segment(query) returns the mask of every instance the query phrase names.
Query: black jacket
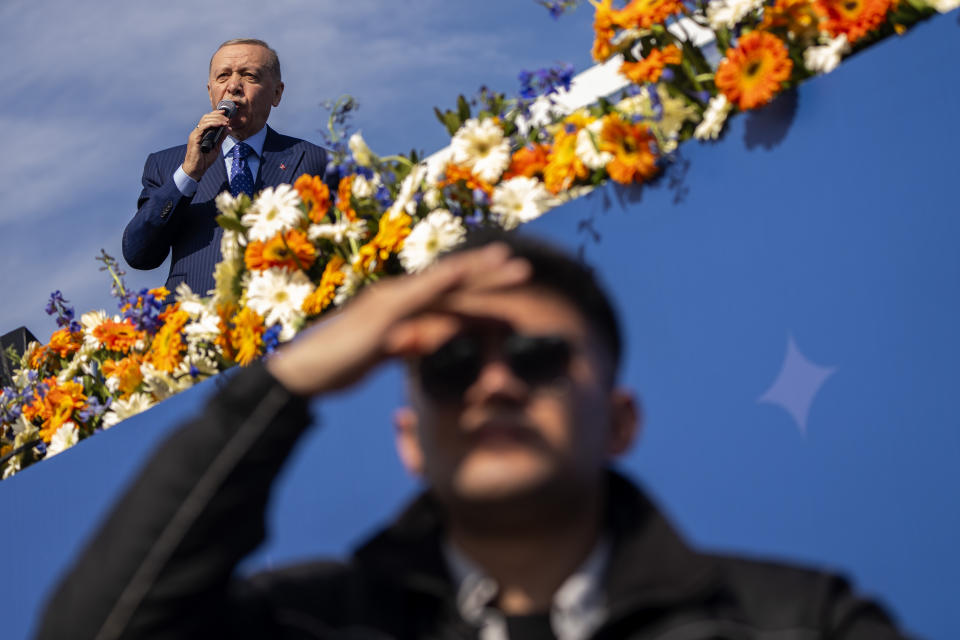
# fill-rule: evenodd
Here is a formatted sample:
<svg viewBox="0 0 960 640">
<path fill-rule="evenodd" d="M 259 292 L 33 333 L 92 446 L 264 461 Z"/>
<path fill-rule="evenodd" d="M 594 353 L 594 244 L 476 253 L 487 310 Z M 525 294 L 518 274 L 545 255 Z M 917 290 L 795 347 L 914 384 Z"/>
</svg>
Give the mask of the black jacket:
<svg viewBox="0 0 960 640">
<path fill-rule="evenodd" d="M 205 414 L 182 428 L 161 447 L 49 601 L 38 638 L 112 640 L 116 638 L 227 639 L 318 638 L 431 639 L 476 638 L 476 631 L 460 618 L 440 548 L 442 522 L 439 510 L 428 494 L 417 499 L 393 525 L 367 542 L 346 562 L 315 562 L 242 580 L 233 577 L 234 567 L 264 538 L 264 514 L 271 482 L 309 420 L 306 401 L 290 395 L 258 364 L 239 374 L 212 400 Z M 901 637 L 879 607 L 853 596 L 845 580 L 826 573 L 737 558 L 704 554 L 688 548 L 644 495 L 620 475 L 609 474 L 608 530 L 613 542 L 611 565 L 605 580 L 608 618 L 594 636 L 598 640 L 887 640 Z"/>
</svg>

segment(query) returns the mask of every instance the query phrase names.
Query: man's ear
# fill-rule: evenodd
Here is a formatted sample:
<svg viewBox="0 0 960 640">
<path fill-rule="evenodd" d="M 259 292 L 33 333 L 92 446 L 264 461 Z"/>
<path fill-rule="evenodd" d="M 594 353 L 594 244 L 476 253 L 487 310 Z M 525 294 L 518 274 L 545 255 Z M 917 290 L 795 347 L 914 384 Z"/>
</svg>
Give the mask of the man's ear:
<svg viewBox="0 0 960 640">
<path fill-rule="evenodd" d="M 408 472 L 416 476 L 421 476 L 423 472 L 423 454 L 418 433 L 418 419 L 416 413 L 409 407 L 402 407 L 394 412 L 395 443 L 400 460 Z"/>
<path fill-rule="evenodd" d="M 280 103 L 282 95 L 284 88 L 284 84 L 281 80 L 276 87 L 274 99 L 272 105 L 273 107 L 277 107 Z"/>
<path fill-rule="evenodd" d="M 642 428 L 643 418 L 642 407 L 631 391 L 619 388 L 611 391 L 611 428 L 608 441 L 607 452 L 611 457 L 619 456 L 629 450 L 639 435 Z"/>
</svg>

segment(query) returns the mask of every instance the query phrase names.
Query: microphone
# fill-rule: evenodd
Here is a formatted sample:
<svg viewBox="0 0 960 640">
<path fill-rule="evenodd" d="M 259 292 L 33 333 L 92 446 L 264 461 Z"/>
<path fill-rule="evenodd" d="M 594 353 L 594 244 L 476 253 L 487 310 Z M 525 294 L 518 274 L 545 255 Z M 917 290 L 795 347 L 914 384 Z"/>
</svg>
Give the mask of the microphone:
<svg viewBox="0 0 960 640">
<path fill-rule="evenodd" d="M 202 138 L 200 147 L 202 153 L 208 153 L 213 147 L 224 131 L 225 126 L 222 126 L 214 128 L 208 129 L 204 134 Z M 237 110 L 236 104 L 230 100 L 221 100 L 217 105 L 217 109 L 223 111 L 228 118 L 232 118 L 235 114 Z"/>
</svg>

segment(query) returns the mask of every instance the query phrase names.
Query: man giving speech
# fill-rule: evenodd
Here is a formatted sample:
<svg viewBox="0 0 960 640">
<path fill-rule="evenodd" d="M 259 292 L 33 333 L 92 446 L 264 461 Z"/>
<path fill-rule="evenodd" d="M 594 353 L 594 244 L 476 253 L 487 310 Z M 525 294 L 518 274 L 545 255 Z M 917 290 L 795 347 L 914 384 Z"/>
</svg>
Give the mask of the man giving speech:
<svg viewBox="0 0 960 640">
<path fill-rule="evenodd" d="M 172 251 L 170 267 L 165 286 L 172 291 L 183 281 L 195 292 L 203 296 L 214 286 L 213 271 L 221 257 L 220 248 L 221 230 L 215 221 L 217 213 L 214 200 L 219 193 L 229 189 L 234 196 L 244 192 L 251 196 L 261 189 L 295 181 L 301 174 L 324 175 L 327 159 L 324 149 L 305 141 L 279 134 L 266 125 L 271 109 L 279 105 L 284 88 L 277 53 L 262 40 L 235 39 L 222 43 L 211 58 L 207 88 L 213 111 L 202 116 L 190 132 L 187 143 L 151 154 L 145 162 L 137 213 L 123 232 L 123 258 L 136 269 L 157 269 Z M 222 132 L 209 151 L 204 153 L 201 146 L 205 133 L 218 130 Z M 236 107 L 231 118 L 219 107 L 227 101 Z"/>
</svg>

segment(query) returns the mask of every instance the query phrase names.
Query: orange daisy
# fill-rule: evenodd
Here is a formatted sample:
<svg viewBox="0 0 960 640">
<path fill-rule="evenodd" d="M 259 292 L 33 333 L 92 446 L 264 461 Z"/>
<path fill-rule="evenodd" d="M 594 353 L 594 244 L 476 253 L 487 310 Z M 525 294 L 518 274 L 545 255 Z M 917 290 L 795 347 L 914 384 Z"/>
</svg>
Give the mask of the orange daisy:
<svg viewBox="0 0 960 640">
<path fill-rule="evenodd" d="M 594 24 L 595 37 L 591 53 L 595 61 L 602 62 L 609 58 L 612 53 L 612 40 L 615 35 L 615 25 L 618 12 L 612 6 L 612 0 L 602 0 L 598 1 L 590 0 L 595 7 Z"/>
<path fill-rule="evenodd" d="M 93 330 L 93 334 L 108 350 L 123 353 L 128 353 L 140 341 L 144 340 L 146 336 L 145 332 L 136 330 L 131 321 L 126 320 L 119 322 L 107 319 Z"/>
<path fill-rule="evenodd" d="M 63 327 L 52 334 L 47 348 L 52 352 L 57 354 L 62 358 L 66 358 L 79 350 L 82 344 L 82 334 L 79 332 L 71 332 L 68 327 Z"/>
<path fill-rule="evenodd" d="M 633 0 L 622 10 L 617 18 L 618 24 L 624 28 L 631 28 L 646 29 L 663 22 L 672 15 L 684 12 L 684 4 L 679 0 Z"/>
<path fill-rule="evenodd" d="M 126 398 L 133 393 L 143 380 L 143 376 L 141 372 L 139 359 L 136 356 L 132 355 L 117 361 L 110 359 L 105 361 L 103 367 L 103 372 L 105 376 L 115 378 L 118 382 L 117 390 L 121 393 L 120 398 Z"/>
<path fill-rule="evenodd" d="M 766 104 L 780 91 L 782 83 L 789 79 L 794 65 L 788 55 L 787 48 L 783 41 L 771 34 L 763 31 L 753 31 L 740 38 L 736 48 L 730 48 L 718 67 L 715 79 L 716 86 L 725 94 L 727 98 L 741 110 L 752 109 Z"/>
<path fill-rule="evenodd" d="M 275 267 L 293 271 L 299 269 L 308 270 L 316 260 L 317 254 L 316 249 L 307 238 L 306 234 L 299 230 L 292 229 L 283 233 L 279 233 L 266 242 L 256 241 L 250 242 L 245 251 L 244 259 L 248 269 L 260 271 Z"/>
<path fill-rule="evenodd" d="M 348 220 L 353 221 L 357 220 L 357 215 L 351 204 L 352 189 L 355 176 L 350 175 L 341 179 L 338 185 L 338 189 L 336 207 Z"/>
<path fill-rule="evenodd" d="M 514 177 L 521 176 L 531 178 L 541 175 L 547 163 L 550 150 L 550 146 L 541 144 L 528 144 L 513 153 L 510 164 L 503 176 L 502 180 L 507 180 Z"/>
<path fill-rule="evenodd" d="M 605 166 L 612 180 L 622 184 L 641 182 L 655 175 L 658 171 L 656 164 L 657 157 L 653 150 L 654 138 L 647 126 L 641 123 L 632 123 L 623 119 L 617 113 L 604 116 L 599 145 L 600 149 L 611 153 L 615 157 Z"/>
<path fill-rule="evenodd" d="M 86 402 L 86 397 L 83 391 L 83 387 L 80 383 L 69 381 L 57 385 L 56 378 L 49 378 L 45 381 L 49 386 L 47 393 L 39 402 L 37 417 L 43 420 L 39 434 L 45 442 L 49 443 L 54 433 L 65 423 L 73 418 L 74 411 L 84 409 Z"/>
<path fill-rule="evenodd" d="M 327 262 L 318 287 L 303 301 L 302 310 L 308 315 L 318 315 L 333 302 L 337 288 L 346 280 L 346 274 L 340 270 L 346 262 L 340 255 L 335 255 Z"/>
<path fill-rule="evenodd" d="M 321 222 L 328 212 L 331 205 L 331 196 L 329 188 L 320 177 L 303 174 L 294 182 L 294 187 L 308 208 L 308 215 L 311 221 L 317 223 Z"/>
<path fill-rule="evenodd" d="M 468 189 L 473 190 L 478 189 L 484 192 L 488 197 L 492 196 L 493 190 L 493 186 L 475 175 L 467 168 L 451 163 L 446 166 L 444 173 L 444 178 L 436 185 L 440 188 L 458 183 L 462 181 Z"/>
<path fill-rule="evenodd" d="M 814 5 L 815 9 L 823 18 L 822 28 L 835 37 L 844 33 L 851 44 L 883 25 L 887 14 L 893 4 L 892 0 L 815 0 Z"/>
<path fill-rule="evenodd" d="M 636 84 L 648 83 L 655 83 L 659 80 L 666 65 L 676 65 L 682 62 L 682 53 L 679 48 L 672 44 L 662 49 L 654 49 L 642 60 L 635 62 L 624 62 L 619 69 L 620 73 Z"/>
<path fill-rule="evenodd" d="M 763 14 L 763 21 L 760 26 L 761 30 L 785 29 L 787 33 L 793 36 L 808 40 L 814 38 L 819 32 L 819 17 L 814 9 L 813 3 L 809 0 L 777 0 L 772 7 L 765 7 Z"/>
</svg>

